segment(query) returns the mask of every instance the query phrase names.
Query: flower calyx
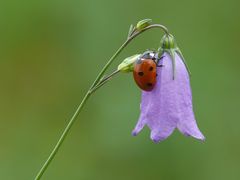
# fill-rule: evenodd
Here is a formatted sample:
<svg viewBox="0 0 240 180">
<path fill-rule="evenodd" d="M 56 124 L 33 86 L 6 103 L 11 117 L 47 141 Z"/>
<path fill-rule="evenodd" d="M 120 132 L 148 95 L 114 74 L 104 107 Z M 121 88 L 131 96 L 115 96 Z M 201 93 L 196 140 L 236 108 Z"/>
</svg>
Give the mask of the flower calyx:
<svg viewBox="0 0 240 180">
<path fill-rule="evenodd" d="M 176 77 L 176 63 L 175 58 L 176 54 L 180 57 L 185 65 L 185 66 L 188 71 L 189 75 L 191 75 L 190 71 L 184 58 L 182 54 L 182 53 L 178 47 L 175 39 L 173 35 L 169 34 L 165 34 L 162 38 L 160 42 L 160 46 L 158 50 L 159 54 L 160 57 L 161 55 L 162 57 L 163 53 L 168 53 L 170 56 L 172 61 L 172 65 L 173 75 L 172 74 L 173 81 Z"/>
</svg>

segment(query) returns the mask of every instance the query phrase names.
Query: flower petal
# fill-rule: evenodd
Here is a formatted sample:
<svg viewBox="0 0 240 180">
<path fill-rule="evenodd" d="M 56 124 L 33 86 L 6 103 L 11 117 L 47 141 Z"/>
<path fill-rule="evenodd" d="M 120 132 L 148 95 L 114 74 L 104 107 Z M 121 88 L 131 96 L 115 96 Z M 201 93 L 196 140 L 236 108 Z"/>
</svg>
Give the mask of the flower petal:
<svg viewBox="0 0 240 180">
<path fill-rule="evenodd" d="M 192 96 L 190 83 L 189 76 L 188 72 L 184 63 L 178 54 L 176 54 L 176 66 L 177 68 L 176 81 L 178 84 L 179 89 L 177 92 L 177 97 L 176 101 L 178 105 L 178 122 L 177 127 L 184 135 L 191 136 L 198 139 L 202 140 L 206 139 L 205 138 L 198 128 L 194 115 L 192 104 Z"/>
</svg>

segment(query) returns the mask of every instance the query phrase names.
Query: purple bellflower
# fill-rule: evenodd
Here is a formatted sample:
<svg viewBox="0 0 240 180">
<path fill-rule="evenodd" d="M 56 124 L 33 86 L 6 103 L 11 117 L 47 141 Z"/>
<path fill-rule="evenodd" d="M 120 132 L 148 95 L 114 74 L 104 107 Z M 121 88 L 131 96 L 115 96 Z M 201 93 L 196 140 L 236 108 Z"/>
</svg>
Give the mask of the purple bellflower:
<svg viewBox="0 0 240 180">
<path fill-rule="evenodd" d="M 195 119 L 192 104 L 192 98 L 189 75 L 188 69 L 183 57 L 180 51 L 177 47 L 172 35 L 165 35 L 161 42 L 161 46 L 159 49 L 160 54 L 159 55 L 163 58 L 159 61 L 159 65 L 164 65 L 157 68 L 157 82 L 153 90 L 148 92 L 146 91 L 142 91 L 142 98 L 140 107 L 141 113 L 137 124 L 132 133 L 135 137 L 146 124 L 151 130 L 151 138 L 154 142 L 158 142 L 162 141 L 172 134 L 175 128 L 179 128 L 180 132 L 187 136 L 191 136 L 197 139 L 201 140 L 205 139 L 204 135 L 200 132 Z"/>
</svg>

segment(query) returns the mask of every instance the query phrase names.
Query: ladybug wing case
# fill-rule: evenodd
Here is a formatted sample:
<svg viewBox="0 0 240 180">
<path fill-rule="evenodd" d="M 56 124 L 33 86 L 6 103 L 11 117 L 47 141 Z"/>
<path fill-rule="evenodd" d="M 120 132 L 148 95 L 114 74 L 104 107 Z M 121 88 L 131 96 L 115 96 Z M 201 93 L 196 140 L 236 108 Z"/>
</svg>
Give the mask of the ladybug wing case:
<svg viewBox="0 0 240 180">
<path fill-rule="evenodd" d="M 157 77 L 156 70 L 156 64 L 154 60 L 150 59 L 139 59 L 135 64 L 133 73 L 134 79 L 136 83 L 142 90 L 147 91 L 151 91 L 154 87 L 156 83 L 156 75 Z"/>
</svg>

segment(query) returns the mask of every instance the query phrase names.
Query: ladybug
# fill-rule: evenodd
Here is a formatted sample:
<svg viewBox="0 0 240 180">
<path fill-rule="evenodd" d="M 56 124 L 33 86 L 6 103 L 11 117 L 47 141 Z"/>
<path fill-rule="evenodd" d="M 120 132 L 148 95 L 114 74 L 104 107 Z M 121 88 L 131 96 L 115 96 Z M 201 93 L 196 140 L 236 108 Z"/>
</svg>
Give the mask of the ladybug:
<svg viewBox="0 0 240 180">
<path fill-rule="evenodd" d="M 153 51 L 146 51 L 141 55 L 135 63 L 134 65 L 133 76 L 136 83 L 139 87 L 140 88 L 145 91 L 152 91 L 156 83 L 157 72 L 157 67 L 161 67 L 163 65 L 158 65 L 159 60 L 163 59 L 162 58 L 158 58 L 158 53 L 157 53 Z"/>
</svg>

